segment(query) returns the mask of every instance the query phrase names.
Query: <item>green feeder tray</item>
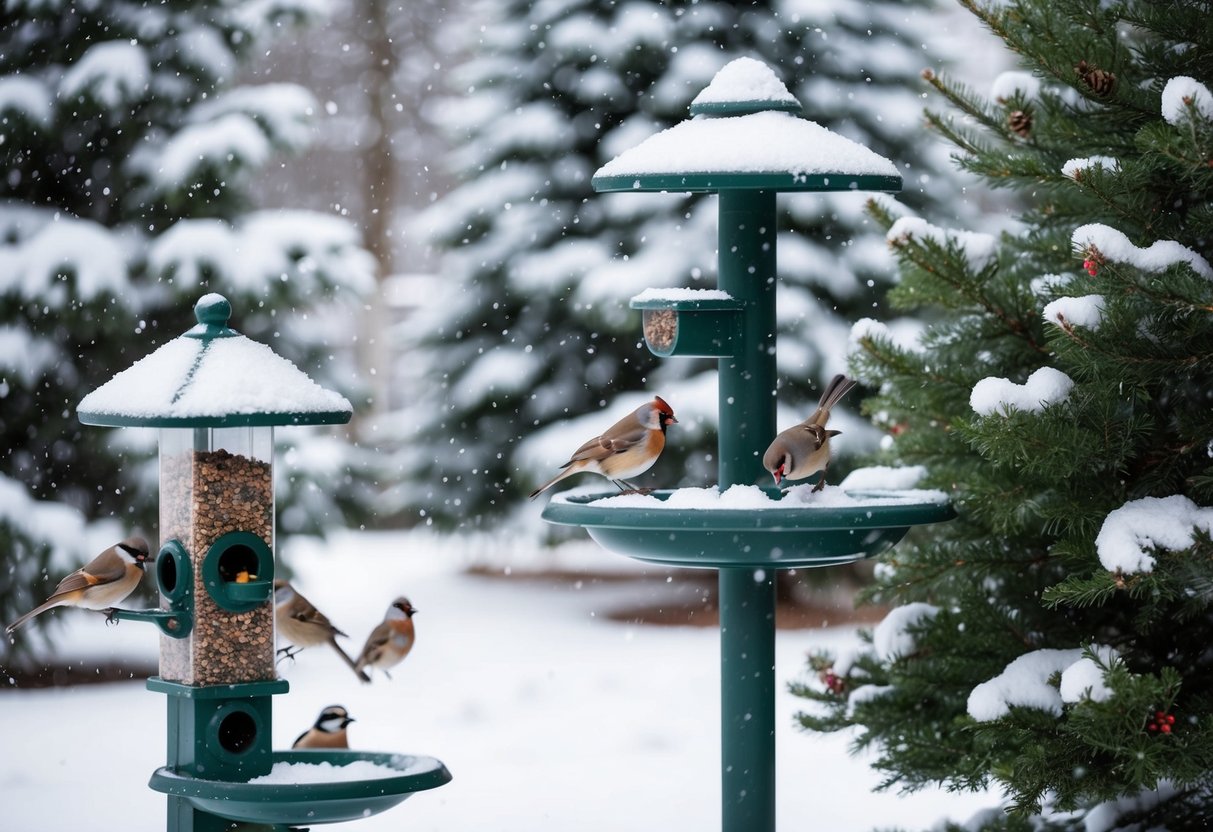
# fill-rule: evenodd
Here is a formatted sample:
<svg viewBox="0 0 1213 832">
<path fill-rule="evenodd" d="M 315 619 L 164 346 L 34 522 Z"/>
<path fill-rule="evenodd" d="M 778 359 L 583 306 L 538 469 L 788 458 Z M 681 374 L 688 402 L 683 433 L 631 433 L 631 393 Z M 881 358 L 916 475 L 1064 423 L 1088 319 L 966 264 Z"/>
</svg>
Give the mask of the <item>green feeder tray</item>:
<svg viewBox="0 0 1213 832">
<path fill-rule="evenodd" d="M 680 567 L 725 568 L 803 568 L 836 565 L 876 556 L 899 542 L 911 527 L 953 519 L 955 511 L 947 504 L 893 491 L 850 492 L 849 496 L 861 502 L 855 505 L 817 507 L 803 504 L 787 507 L 702 509 L 623 506 L 596 503 L 617 494 L 601 493 L 554 498 L 544 510 L 542 517 L 550 523 L 585 527 L 591 538 L 610 551 L 647 562 Z M 650 495 L 665 503 L 674 491 L 656 491 Z"/>
<path fill-rule="evenodd" d="M 329 763 L 335 766 L 344 766 L 357 761 L 364 761 L 400 770 L 400 775 L 358 780 L 345 780 L 322 783 L 256 783 L 207 780 L 176 772 L 166 767 L 158 768 L 148 784 L 155 791 L 182 798 L 201 811 L 237 822 L 283 824 L 293 826 L 356 820 L 390 809 L 415 793 L 443 785 L 451 780 L 451 775 L 440 761 L 431 757 L 399 755 L 388 753 L 325 749 L 272 752 L 273 763 Z"/>
</svg>

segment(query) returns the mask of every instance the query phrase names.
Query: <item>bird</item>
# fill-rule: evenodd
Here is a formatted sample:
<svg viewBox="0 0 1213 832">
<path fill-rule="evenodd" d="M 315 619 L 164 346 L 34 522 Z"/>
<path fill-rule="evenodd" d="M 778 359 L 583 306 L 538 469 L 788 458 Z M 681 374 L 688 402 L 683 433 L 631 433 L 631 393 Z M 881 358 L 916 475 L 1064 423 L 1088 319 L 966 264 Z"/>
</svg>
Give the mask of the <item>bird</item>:
<svg viewBox="0 0 1213 832">
<path fill-rule="evenodd" d="M 311 728 L 299 735 L 292 745 L 292 749 L 325 748 L 349 748 L 347 726 L 355 721 L 341 705 L 333 705 L 324 708 Z"/>
<path fill-rule="evenodd" d="M 821 470 L 822 476 L 811 491 L 816 492 L 824 488 L 830 456 L 829 440 L 842 432 L 824 429 L 833 408 L 857 383 L 842 374 L 836 374 L 824 389 L 815 412 L 804 422 L 780 432 L 770 444 L 763 456 L 763 467 L 771 473 L 778 487 L 783 479 L 802 480 Z"/>
<path fill-rule="evenodd" d="M 147 541 L 143 537 L 132 536 L 106 549 L 90 562 L 61 580 L 48 600 L 20 617 L 6 627 L 6 633 L 10 634 L 32 618 L 55 607 L 72 606 L 90 610 L 111 611 L 135 590 L 143 576 L 150 553 Z"/>
<path fill-rule="evenodd" d="M 336 642 L 336 636 L 349 637 L 338 628 L 306 598 L 302 595 L 286 580 L 278 579 L 274 582 L 274 616 L 277 632 L 297 649 L 293 653 L 289 646 L 278 651 L 291 659 L 300 650 L 306 647 L 328 644 L 363 682 L 371 682 L 369 675 L 357 668 L 354 661 Z"/>
<path fill-rule="evenodd" d="M 607 429 L 604 433 L 585 442 L 562 467 L 561 472 L 528 496 L 533 499 L 565 478 L 581 472 L 592 472 L 607 478 L 623 491 L 638 491 L 626 481 L 647 471 L 654 463 L 665 447 L 666 431 L 669 425 L 677 423 L 673 410 L 661 397 L 655 397 Z"/>
<path fill-rule="evenodd" d="M 383 621 L 372 630 L 356 662 L 356 669 L 360 671 L 368 667 L 380 668 L 390 680 L 388 669 L 401 663 L 409 653 L 415 644 L 415 630 L 412 618 L 418 611 L 405 596 L 397 597 L 389 606 Z"/>
</svg>

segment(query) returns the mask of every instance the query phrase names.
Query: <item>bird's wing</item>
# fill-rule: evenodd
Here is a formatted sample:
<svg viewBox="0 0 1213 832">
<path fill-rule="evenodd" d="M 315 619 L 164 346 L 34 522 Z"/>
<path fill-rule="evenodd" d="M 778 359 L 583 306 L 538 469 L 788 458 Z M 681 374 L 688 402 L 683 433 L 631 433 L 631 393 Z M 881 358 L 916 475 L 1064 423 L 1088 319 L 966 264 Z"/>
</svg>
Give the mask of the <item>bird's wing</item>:
<svg viewBox="0 0 1213 832">
<path fill-rule="evenodd" d="M 391 633 L 390 627 L 386 622 L 377 625 L 368 637 L 358 660 L 360 664 L 371 661 L 382 649 L 386 645 L 390 639 Z"/>
<path fill-rule="evenodd" d="M 623 453 L 648 441 L 650 430 L 640 424 L 632 429 L 609 432 L 588 442 L 574 454 L 572 461 L 587 459 L 604 459 L 615 454 Z"/>
<path fill-rule="evenodd" d="M 114 582 L 124 577 L 126 573 L 124 564 L 119 560 L 117 569 L 111 570 L 104 570 L 98 573 L 89 573 L 83 569 L 75 571 L 64 578 L 57 586 L 51 598 L 61 595 L 88 588 L 92 586 Z"/>
</svg>

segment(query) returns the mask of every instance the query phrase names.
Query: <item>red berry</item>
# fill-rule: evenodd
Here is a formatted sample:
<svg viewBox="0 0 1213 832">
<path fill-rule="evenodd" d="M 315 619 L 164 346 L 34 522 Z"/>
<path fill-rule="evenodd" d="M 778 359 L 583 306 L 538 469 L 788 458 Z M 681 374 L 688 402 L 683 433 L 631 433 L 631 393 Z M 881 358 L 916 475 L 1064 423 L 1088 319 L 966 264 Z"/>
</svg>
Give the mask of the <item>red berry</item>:
<svg viewBox="0 0 1213 832">
<path fill-rule="evenodd" d="M 1167 715 L 1166 720 L 1167 724 L 1172 725 L 1175 723 L 1175 717 L 1172 715 Z"/>
<path fill-rule="evenodd" d="M 1149 731 L 1158 731 L 1158 726 L 1155 722 L 1150 722 L 1147 727 Z"/>
<path fill-rule="evenodd" d="M 1172 729 L 1169 724 L 1163 724 L 1161 727 L 1161 731 L 1164 733 L 1170 733 Z"/>
</svg>

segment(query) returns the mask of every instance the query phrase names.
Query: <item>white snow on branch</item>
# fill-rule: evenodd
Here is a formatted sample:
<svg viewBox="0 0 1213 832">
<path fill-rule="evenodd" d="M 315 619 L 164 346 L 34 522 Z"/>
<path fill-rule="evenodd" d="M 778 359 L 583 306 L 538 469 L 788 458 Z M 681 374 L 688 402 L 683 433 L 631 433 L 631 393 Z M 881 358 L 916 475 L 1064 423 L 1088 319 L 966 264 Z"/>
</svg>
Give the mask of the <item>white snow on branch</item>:
<svg viewBox="0 0 1213 832">
<path fill-rule="evenodd" d="M 847 696 L 846 712 L 848 717 L 852 717 L 857 706 L 877 699 L 893 691 L 894 687 L 890 685 L 883 685 L 867 684 L 854 688 Z"/>
<path fill-rule="evenodd" d="M 1213 535 L 1213 508 L 1199 507 L 1185 495 L 1173 495 L 1164 498 L 1146 497 L 1128 502 L 1108 514 L 1102 525 L 1095 542 L 1101 564 L 1110 571 L 1125 573 L 1152 572 L 1156 559 L 1146 549 L 1163 549 L 1169 551 L 1181 551 L 1195 544 L 1195 531 L 1200 530 Z"/>
<path fill-rule="evenodd" d="M 221 171 L 228 171 L 237 167 L 256 167 L 270 156 L 270 142 L 266 135 L 249 116 L 232 112 L 210 123 L 189 125 L 165 142 L 156 161 L 152 163 L 156 182 L 164 190 L 187 188 L 195 182 L 203 169 L 208 167 Z"/>
<path fill-rule="evenodd" d="M 51 94 L 43 82 L 28 75 L 13 75 L 0 78 L 0 113 L 9 119 L 13 113 L 20 113 L 26 121 L 45 127 L 51 123 L 53 108 Z"/>
<path fill-rule="evenodd" d="M 997 240 L 994 236 L 982 233 L 951 229 L 943 229 L 917 217 L 901 217 L 889 229 L 885 237 L 890 245 L 897 246 L 916 238 L 930 241 L 942 247 L 958 249 L 965 257 L 968 267 L 976 271 L 987 266 L 995 258 L 997 247 Z"/>
<path fill-rule="evenodd" d="M 1119 655 L 1115 649 L 1106 645 L 1092 645 L 1089 651 L 1098 657 L 1098 662 L 1086 656 L 1063 670 L 1060 680 L 1059 691 L 1062 701 L 1066 703 L 1076 703 L 1085 699 L 1098 702 L 1105 701 L 1112 696 L 1112 691 L 1105 682 L 1105 667 L 1110 667 L 1119 660 Z"/>
<path fill-rule="evenodd" d="M 146 51 L 139 45 L 124 40 L 98 43 L 90 47 L 63 75 L 59 88 L 60 97 L 70 101 L 88 93 L 105 107 L 111 109 L 119 108 L 142 97 L 149 83 L 150 69 Z"/>
<path fill-rule="evenodd" d="M 888 341 L 901 350 L 908 352 L 918 351 L 920 347 L 919 339 L 923 330 L 922 323 L 913 321 L 908 322 L 896 321 L 892 326 L 871 318 L 861 318 L 854 323 L 850 329 L 848 352 L 854 352 L 858 349 L 861 340 L 868 338 Z"/>
<path fill-rule="evenodd" d="M 1133 796 L 1120 798 L 1100 804 L 1089 810 L 1083 818 L 1084 832 L 1115 832 L 1113 830 L 1140 829 L 1141 825 L 1136 823 L 1126 826 L 1121 824 L 1122 816 L 1148 811 L 1171 798 L 1178 791 L 1170 781 L 1159 781 L 1157 788 L 1144 790 Z"/>
<path fill-rule="evenodd" d="M 692 108 L 697 104 L 711 104 L 738 101 L 769 101 L 795 104 L 799 110 L 799 103 L 769 66 L 761 61 L 748 57 L 741 57 L 732 61 L 719 70 L 709 85 L 700 92 L 692 102 Z"/>
<path fill-rule="evenodd" d="M 1120 161 L 1112 157 L 1098 155 L 1087 157 L 1070 159 L 1063 166 L 1061 171 L 1064 176 L 1076 180 L 1081 177 L 1082 172 L 1091 168 L 1097 166 L 1108 172 L 1120 172 Z"/>
<path fill-rule="evenodd" d="M 147 258 L 148 271 L 157 277 L 172 278 L 180 289 L 199 286 L 208 270 L 223 283 L 239 284 L 237 276 L 240 263 L 236 249 L 236 238 L 230 226 L 221 219 L 185 219 L 179 221 L 150 242 Z"/>
<path fill-rule="evenodd" d="M 87 302 L 106 292 L 119 296 L 126 285 L 128 271 L 128 257 L 115 233 L 92 221 L 63 217 L 45 226 L 18 249 L 11 263 L 21 297 L 42 302 L 54 301 L 53 306 L 68 303 L 67 289 L 62 279 L 69 276 L 74 282 L 74 296 Z M 0 287 L 8 281 L 0 279 Z"/>
<path fill-rule="evenodd" d="M 1081 326 L 1091 330 L 1096 330 L 1102 322 L 1105 303 L 1103 296 L 1093 294 L 1079 297 L 1067 297 L 1056 299 L 1045 306 L 1043 314 L 1044 319 L 1060 327 Z"/>
<path fill-rule="evenodd" d="M 0 520 L 34 540 L 49 541 L 55 550 L 54 557 L 58 562 L 72 562 L 84 554 L 85 524 L 82 513 L 65 503 L 36 500 L 28 492 L 24 484 L 0 475 Z"/>
<path fill-rule="evenodd" d="M 1008 71 L 1002 73 L 995 78 L 991 86 L 990 97 L 999 103 L 1008 103 L 1018 95 L 1025 103 L 1038 98 L 1040 87 L 1040 80 L 1032 74 L 1021 71 Z"/>
<path fill-rule="evenodd" d="M 915 602 L 892 609 L 873 631 L 873 648 L 878 658 L 885 663 L 911 655 L 916 649 L 915 638 L 908 630 L 923 622 L 932 619 L 939 613 L 939 607 L 923 602 Z"/>
<path fill-rule="evenodd" d="M 1075 229 L 1072 235 L 1072 244 L 1076 252 L 1085 253 L 1094 247 L 1105 260 L 1126 263 L 1145 271 L 1153 273 L 1161 272 L 1173 265 L 1186 262 L 1198 275 L 1213 280 L 1213 269 L 1205 258 L 1180 243 L 1170 240 L 1159 240 L 1144 249 L 1133 244 L 1122 232 L 1102 224 L 1086 224 Z"/>
<path fill-rule="evenodd" d="M 1073 386 L 1073 381 L 1064 373 L 1053 368 L 1043 367 L 1032 373 L 1024 384 L 1017 384 L 1005 378 L 988 377 L 978 381 L 971 392 L 970 405 L 979 416 L 987 416 L 1014 410 L 1037 413 L 1049 406 L 1065 401 Z"/>
<path fill-rule="evenodd" d="M 5 325 L 0 327 L 0 376 L 18 377 L 27 385 L 31 385 L 45 372 L 52 368 L 63 360 L 62 352 L 57 341 L 35 337 L 23 327 Z"/>
<path fill-rule="evenodd" d="M 968 715 L 980 722 L 994 721 L 1008 715 L 1012 706 L 1033 708 L 1060 715 L 1064 706 L 1060 689 L 1049 682 L 1052 678 L 1059 675 L 1083 658 L 1083 650 L 1077 649 L 1043 649 L 1030 652 L 1016 658 L 997 676 L 976 686 L 971 692 L 967 704 Z"/>
<path fill-rule="evenodd" d="M 1213 95 L 1205 85 L 1188 76 L 1178 76 L 1167 81 L 1162 94 L 1161 105 L 1161 116 L 1170 124 L 1177 125 L 1187 118 L 1189 111 L 1187 106 L 1190 102 L 1198 114 L 1205 119 L 1213 119 Z"/>
<path fill-rule="evenodd" d="M 187 115 L 188 121 L 195 124 L 213 122 L 233 113 L 250 117 L 272 140 L 292 149 L 302 149 L 310 143 L 312 136 L 312 117 L 317 109 L 317 102 L 311 92 L 297 84 L 274 83 L 257 86 L 244 86 L 226 91 L 192 108 Z"/>
<path fill-rule="evenodd" d="M 838 484 L 841 489 L 853 491 L 876 490 L 893 490 L 914 489 L 926 474 L 926 467 L 919 465 L 901 467 L 879 466 L 872 466 L 855 469 Z"/>
</svg>

